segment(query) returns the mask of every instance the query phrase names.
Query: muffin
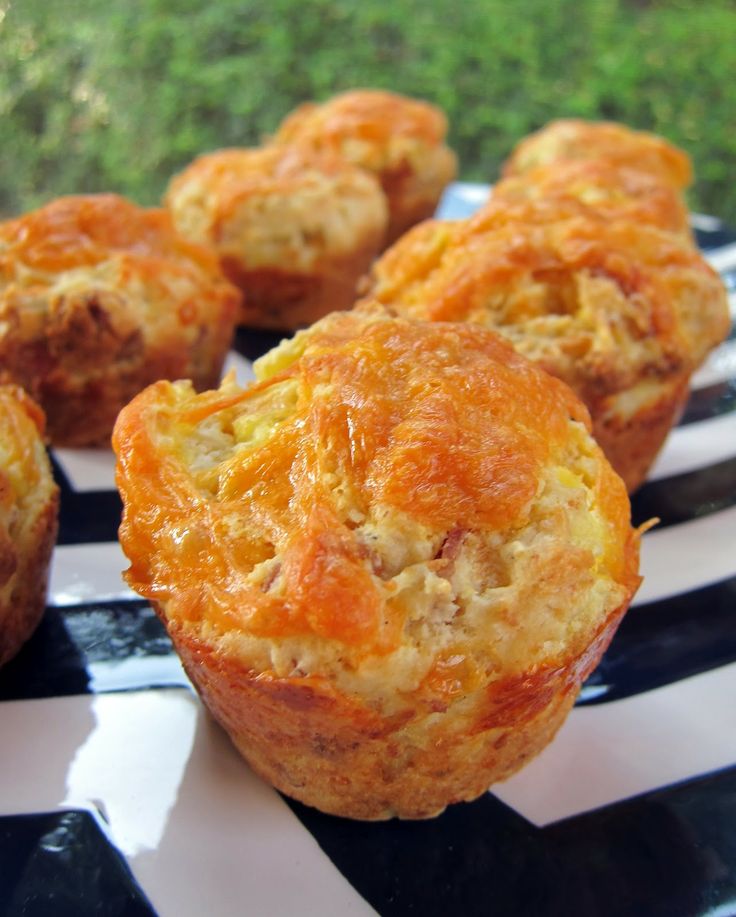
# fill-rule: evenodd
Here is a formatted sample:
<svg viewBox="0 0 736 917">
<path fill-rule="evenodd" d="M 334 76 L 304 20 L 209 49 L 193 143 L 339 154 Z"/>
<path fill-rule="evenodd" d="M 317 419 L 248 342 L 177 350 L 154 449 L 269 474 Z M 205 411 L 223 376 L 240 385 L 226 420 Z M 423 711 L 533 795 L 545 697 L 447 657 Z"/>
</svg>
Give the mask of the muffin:
<svg viewBox="0 0 736 917">
<path fill-rule="evenodd" d="M 675 235 L 641 223 L 606 220 L 573 199 L 512 202 L 493 200 L 466 223 L 428 221 L 411 231 L 375 264 L 368 293 L 405 318 L 437 321 L 464 321 L 493 328 L 548 372 L 570 384 L 591 412 L 595 437 L 631 492 L 641 483 L 687 398 L 690 376 L 712 348 L 726 336 L 729 326 L 727 299 L 721 279 L 693 247 Z"/>
<path fill-rule="evenodd" d="M 454 179 L 457 169 L 456 155 L 446 146 L 447 121 L 441 110 L 427 102 L 380 90 L 354 90 L 337 95 L 322 104 L 304 103 L 287 116 L 272 139 L 278 144 L 307 143 L 319 149 L 329 149 L 377 176 L 388 199 L 390 215 L 387 242 L 392 242 L 413 225 L 433 214 L 445 187 Z"/>
<path fill-rule="evenodd" d="M 521 139 L 502 168 L 503 177 L 522 174 L 537 166 L 565 160 L 584 160 L 606 158 L 612 166 L 628 168 L 647 173 L 658 181 L 681 192 L 692 182 L 692 166 L 687 154 L 656 134 L 635 130 L 614 122 L 595 122 L 578 119 L 559 119 L 551 122 L 540 130 Z"/>
<path fill-rule="evenodd" d="M 270 147 L 257 149 L 227 149 L 200 157 L 170 182 L 165 201 L 177 227 L 188 239 L 214 247 L 226 274 L 245 294 L 238 321 L 248 326 L 279 330 L 292 330 L 305 326 L 332 310 L 351 307 L 356 297 L 356 284 L 383 245 L 387 222 L 386 200 L 375 178 L 329 153 L 294 147 Z"/>
<path fill-rule="evenodd" d="M 618 166 L 606 158 L 561 160 L 539 165 L 501 180 L 494 186 L 493 195 L 495 200 L 522 201 L 528 200 L 537 202 L 544 199 L 560 202 L 568 198 L 578 202 L 607 220 L 620 220 L 651 225 L 677 234 L 692 242 L 689 213 L 682 196 L 676 189 L 647 173 L 625 166 Z"/>
<path fill-rule="evenodd" d="M 63 197 L 31 213 L 0 224 L 0 382 L 20 384 L 39 402 L 47 415 L 47 431 L 52 443 L 61 446 L 107 445 L 118 410 L 148 384 L 159 379 L 191 378 L 197 388 L 210 388 L 218 383 L 221 367 L 232 337 L 239 292 L 224 279 L 212 253 L 179 237 L 167 213 L 159 209 L 142 209 L 115 194 Z"/>
<path fill-rule="evenodd" d="M 326 812 L 362 819 L 430 817 L 452 802 L 471 799 L 514 772 L 551 740 L 609 641 L 638 584 L 638 533 L 631 530 L 626 491 L 590 435 L 588 413 L 569 388 L 517 354 L 501 337 L 483 327 L 398 320 L 377 306 L 328 316 L 256 362 L 257 381 L 244 390 L 228 377 L 219 390 L 197 395 L 188 383 L 156 383 L 120 414 L 114 436 L 124 513 L 119 537 L 131 564 L 126 576 L 130 585 L 154 604 L 203 700 L 253 768 L 280 790 Z"/>
<path fill-rule="evenodd" d="M 44 612 L 48 570 L 57 530 L 58 508 L 58 489 L 53 480 L 50 465 L 43 441 L 44 416 L 39 407 L 19 387 L 4 385 L 0 387 L 0 666 L 11 659 L 35 630 Z"/>
</svg>

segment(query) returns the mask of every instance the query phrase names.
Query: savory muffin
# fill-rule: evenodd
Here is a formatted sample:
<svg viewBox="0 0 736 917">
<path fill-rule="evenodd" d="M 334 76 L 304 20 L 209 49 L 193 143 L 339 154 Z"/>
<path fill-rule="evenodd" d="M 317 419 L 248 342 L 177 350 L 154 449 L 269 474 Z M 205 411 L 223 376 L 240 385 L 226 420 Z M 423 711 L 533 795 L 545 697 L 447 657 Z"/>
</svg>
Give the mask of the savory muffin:
<svg viewBox="0 0 736 917">
<path fill-rule="evenodd" d="M 604 219 L 573 199 L 514 202 L 494 199 L 471 219 L 457 224 L 430 220 L 411 231 L 375 264 L 368 292 L 403 317 L 439 321 L 466 321 L 498 330 L 521 353 L 570 385 L 590 409 L 595 437 L 631 491 L 641 483 L 685 401 L 692 372 L 729 331 L 727 296 L 719 276 L 690 244 L 670 233 L 639 223 Z"/>
<path fill-rule="evenodd" d="M 215 386 L 233 334 L 239 292 L 225 280 L 212 253 L 185 240 L 174 231 L 169 215 L 161 209 L 143 209 L 114 194 L 63 197 L 31 213 L 0 224 L 0 382 L 21 384 L 44 408 L 50 442 L 61 446 L 83 446 L 108 443 L 118 410 L 145 386 L 159 379 L 191 378 L 198 389 Z"/>
<path fill-rule="evenodd" d="M 272 140 L 279 144 L 308 143 L 317 149 L 330 149 L 356 165 L 368 170 L 378 178 L 388 199 L 390 216 L 387 242 L 391 243 L 411 226 L 433 214 L 446 185 L 454 179 L 457 169 L 456 155 L 446 146 L 447 121 L 441 110 L 429 103 L 386 91 L 361 89 L 342 93 L 321 104 L 307 103 L 300 106 L 283 121 Z"/>
<path fill-rule="evenodd" d="M 387 222 L 386 200 L 375 178 L 332 154 L 303 148 L 274 146 L 257 149 L 227 149 L 200 157 L 171 181 L 165 200 L 178 229 L 193 241 L 213 246 L 227 275 L 245 294 L 239 317 L 241 324 L 280 330 L 292 330 L 306 325 L 335 309 L 349 308 L 355 300 L 357 283 L 383 244 Z"/>
<path fill-rule="evenodd" d="M 503 167 L 502 173 L 504 177 L 521 174 L 534 167 L 558 161 L 605 158 L 612 165 L 647 173 L 660 182 L 682 192 L 692 181 L 692 165 L 686 153 L 656 134 L 634 130 L 621 124 L 603 121 L 597 122 L 578 119 L 561 119 L 553 121 L 538 131 L 522 139 L 517 145 Z"/>
<path fill-rule="evenodd" d="M 50 465 L 43 441 L 44 416 L 40 409 L 23 390 L 15 386 L 2 385 L 0 389 L 0 666 L 12 658 L 34 631 L 44 613 L 48 570 L 57 530 L 58 504 L 58 489 L 53 480 Z"/>
<path fill-rule="evenodd" d="M 578 202 L 607 220 L 620 220 L 651 225 L 677 234 L 692 242 L 688 209 L 681 194 L 672 186 L 663 182 L 649 174 L 630 167 L 617 165 L 606 158 L 558 160 L 530 168 L 501 180 L 493 188 L 493 199 L 513 201 L 539 201 L 545 199 L 558 202 L 568 199 Z"/>
<path fill-rule="evenodd" d="M 574 702 L 580 683 L 597 663 L 638 585 L 638 534 L 630 529 L 628 495 L 590 435 L 588 413 L 568 387 L 547 375 L 486 328 L 395 319 L 378 307 L 330 315 L 256 362 L 257 381 L 244 390 L 228 377 L 218 391 L 197 395 L 187 383 L 157 383 L 136 398 L 120 415 L 113 438 L 124 510 L 120 541 L 131 562 L 126 580 L 156 607 L 205 703 L 255 770 L 284 792 L 328 812 L 364 819 L 429 817 L 455 801 L 472 799 L 519 768 L 550 741 Z"/>
</svg>

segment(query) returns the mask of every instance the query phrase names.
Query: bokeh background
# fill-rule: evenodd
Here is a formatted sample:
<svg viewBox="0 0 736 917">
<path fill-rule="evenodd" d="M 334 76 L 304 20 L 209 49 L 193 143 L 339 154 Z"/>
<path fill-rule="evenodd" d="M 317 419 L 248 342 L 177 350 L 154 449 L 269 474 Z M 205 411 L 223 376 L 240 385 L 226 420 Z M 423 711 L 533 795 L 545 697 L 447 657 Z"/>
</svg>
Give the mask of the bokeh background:
<svg viewBox="0 0 736 917">
<path fill-rule="evenodd" d="M 691 207 L 736 222 L 736 3 L 732 0 L 423 0 L 214 0 L 0 0 L 0 213 L 11 216 L 60 194 L 112 190 L 149 205 L 158 201 L 170 176 L 198 153 L 224 146 L 258 144 L 297 103 L 356 87 L 381 87 L 428 99 L 445 109 L 464 180 L 494 181 L 502 161 L 519 138 L 553 118 L 570 115 L 614 119 L 662 134 L 689 151 L 698 176 L 689 198 Z"/>
</svg>

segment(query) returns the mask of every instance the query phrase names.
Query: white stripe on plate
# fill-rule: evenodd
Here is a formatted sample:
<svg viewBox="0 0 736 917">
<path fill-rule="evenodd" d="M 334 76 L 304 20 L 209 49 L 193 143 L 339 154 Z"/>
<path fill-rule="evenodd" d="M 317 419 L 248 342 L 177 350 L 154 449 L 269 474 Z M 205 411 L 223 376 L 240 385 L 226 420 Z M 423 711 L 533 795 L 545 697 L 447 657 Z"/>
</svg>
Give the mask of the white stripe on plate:
<svg viewBox="0 0 736 917">
<path fill-rule="evenodd" d="M 644 579 L 633 604 L 638 605 L 691 591 L 736 575 L 736 506 L 707 516 L 646 533 L 642 539 L 640 571 Z"/>
<path fill-rule="evenodd" d="M 180 687 L 189 685 L 189 680 L 178 657 L 173 650 L 168 655 L 147 656 L 131 655 L 124 658 L 101 660 L 87 660 L 86 667 L 90 680 L 90 690 L 94 693 L 105 693 L 135 689 L 161 687 Z"/>
<path fill-rule="evenodd" d="M 661 453 L 650 472 L 648 480 L 656 480 L 700 469 L 736 456 L 736 411 L 721 416 L 675 428 L 670 434 Z"/>
<path fill-rule="evenodd" d="M 649 791 L 733 765 L 736 761 L 736 663 L 620 701 L 574 709 L 552 744 L 520 772 L 505 783 L 493 787 L 493 793 L 533 823 L 545 825 Z"/>
<path fill-rule="evenodd" d="M 53 453 L 72 488 L 77 492 L 108 491 L 115 489 L 115 457 L 112 450 L 99 448 L 80 449 L 54 448 Z"/>
<path fill-rule="evenodd" d="M 231 350 L 226 359 L 223 369 L 223 375 L 231 370 L 235 370 L 237 383 L 242 386 L 246 385 L 255 379 L 251 361 L 241 355 L 237 352 Z"/>
<path fill-rule="evenodd" d="M 57 545 L 53 552 L 48 589 L 48 604 L 56 606 L 71 606 L 88 602 L 128 599 L 137 597 L 122 579 L 122 572 L 128 568 L 129 564 L 118 542 L 69 545 Z"/>
<path fill-rule="evenodd" d="M 705 363 L 693 376 L 691 382 L 691 389 L 698 389 L 730 380 L 736 379 L 736 339 L 725 342 L 713 351 Z"/>
<path fill-rule="evenodd" d="M 723 227 L 722 221 L 718 218 L 710 215 L 690 212 L 690 222 L 693 227 L 708 232 L 720 231 Z"/>
<path fill-rule="evenodd" d="M 0 703 L 0 735 L 13 738 L 3 743 L 3 779 L 0 783 L 0 813 L 13 814 L 80 808 L 103 813 L 110 839 L 126 854 L 134 875 L 159 914 L 182 916 L 242 913 L 281 915 L 313 913 L 333 917 L 367 917 L 375 913 L 338 871 L 279 795 L 251 773 L 221 730 L 213 724 L 194 695 L 185 688 Z"/>
<path fill-rule="evenodd" d="M 491 185 L 465 182 L 458 182 L 450 185 L 445 191 L 435 213 L 435 218 L 444 220 L 463 219 L 470 216 L 488 200 L 491 190 Z"/>
<path fill-rule="evenodd" d="M 720 272 L 728 271 L 736 269 L 736 243 L 732 243 L 712 251 L 704 255 L 706 259 L 714 269 Z"/>
<path fill-rule="evenodd" d="M 447 197 L 457 197 L 465 201 L 474 203 L 480 206 L 488 199 L 492 190 L 492 186 L 486 183 L 466 182 L 454 182 L 448 187 Z"/>
</svg>

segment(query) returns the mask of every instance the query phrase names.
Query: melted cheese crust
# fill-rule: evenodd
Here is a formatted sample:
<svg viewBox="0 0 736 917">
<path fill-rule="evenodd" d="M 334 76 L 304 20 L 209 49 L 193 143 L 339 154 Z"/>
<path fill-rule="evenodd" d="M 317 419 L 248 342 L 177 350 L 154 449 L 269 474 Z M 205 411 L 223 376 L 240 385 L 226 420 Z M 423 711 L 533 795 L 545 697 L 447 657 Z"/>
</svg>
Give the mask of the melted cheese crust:
<svg viewBox="0 0 736 917">
<path fill-rule="evenodd" d="M 370 314 L 336 313 L 282 345 L 257 363 L 258 382 L 243 391 L 228 379 L 219 390 L 197 396 L 186 383 L 157 383 L 121 413 L 114 436 L 125 514 L 119 537 L 132 564 L 126 576 L 131 586 L 158 605 L 169 626 L 256 670 L 282 678 L 324 678 L 387 709 L 402 708 L 409 692 L 441 697 L 579 652 L 637 587 L 638 539 L 630 527 L 627 494 L 589 434 L 587 413 L 569 389 L 520 357 L 495 334 L 468 326 L 417 323 L 394 319 L 376 306 Z"/>
<path fill-rule="evenodd" d="M 0 380 L 22 384 L 41 404 L 47 413 L 50 437 L 58 444 L 83 445 L 108 441 L 116 413 L 135 393 L 155 379 L 191 377 L 199 387 L 215 385 L 232 335 L 240 294 L 224 278 L 213 252 L 185 240 L 174 229 L 170 216 L 162 209 L 143 209 L 115 195 L 64 197 L 22 217 L 0 224 Z"/>
<path fill-rule="evenodd" d="M 557 202 L 572 198 L 606 220 L 619 220 L 650 225 L 679 234 L 692 242 L 688 210 L 680 193 L 672 186 L 645 172 L 629 166 L 623 166 L 607 158 L 556 160 L 530 168 L 501 180 L 493 188 L 493 198 L 514 201 L 550 199 Z"/>
<path fill-rule="evenodd" d="M 146 279 L 154 282 L 160 274 L 178 273 L 184 276 L 199 275 L 213 282 L 221 280 L 217 263 L 211 252 L 186 240 L 174 230 L 169 215 L 162 209 L 143 209 L 116 195 L 100 194 L 62 197 L 33 212 L 0 224 L 0 277 L 5 285 L 12 282 L 31 285 L 73 270 L 96 267 L 116 256 L 127 255 Z"/>
<path fill-rule="evenodd" d="M 456 155 L 446 146 L 447 121 L 442 111 L 429 103 L 388 92 L 375 90 L 355 90 L 335 96 L 321 104 L 305 103 L 285 118 L 272 139 L 277 144 L 308 144 L 313 148 L 330 151 L 377 176 L 389 200 L 391 219 L 388 236 L 391 242 L 414 223 L 431 215 L 445 186 L 457 175 Z"/>
<path fill-rule="evenodd" d="M 575 389 L 592 414 L 595 435 L 632 491 L 643 479 L 685 399 L 690 375 L 728 332 L 730 322 L 726 291 L 719 276 L 686 240 L 656 227 L 623 219 L 610 220 L 570 195 L 510 200 L 503 196 L 493 199 L 470 220 L 458 223 L 427 221 L 405 235 L 374 264 L 367 292 L 400 315 L 420 320 L 472 322 L 499 331 L 517 350 Z"/>
<path fill-rule="evenodd" d="M 380 90 L 354 90 L 333 97 L 323 104 L 305 103 L 285 118 L 274 137 L 277 142 L 289 144 L 309 137 L 344 154 L 346 143 L 363 143 L 364 158 L 359 164 L 376 171 L 396 163 L 402 154 L 402 141 L 411 140 L 426 147 L 443 144 L 447 131 L 447 121 L 443 112 L 427 102 Z"/>
<path fill-rule="evenodd" d="M 523 173 L 537 166 L 557 161 L 605 158 L 613 165 L 646 173 L 679 191 L 684 189 L 692 182 L 692 165 L 687 154 L 658 135 L 642 131 L 637 131 L 615 122 L 593 122 L 580 119 L 558 119 L 520 141 L 504 165 L 502 174 L 506 177 Z"/>
<path fill-rule="evenodd" d="M 285 148 L 272 146 L 255 149 L 226 149 L 199 157 L 171 181 L 165 199 L 179 230 L 193 240 L 214 246 L 221 258 L 235 260 L 243 270 L 277 268 L 287 271 L 318 271 L 326 259 L 338 257 L 362 247 L 371 239 L 374 254 L 385 234 L 387 216 L 385 200 L 375 179 L 331 153 L 296 147 Z"/>
<path fill-rule="evenodd" d="M 417 318 L 445 321 L 472 321 L 492 327 L 510 338 L 521 352 L 544 363 L 545 367 L 580 391 L 581 375 L 589 373 L 593 387 L 621 388 L 643 371 L 697 366 L 728 331 L 728 307 L 722 280 L 697 251 L 670 233 L 623 221 L 606 221 L 572 199 L 545 199 L 516 202 L 493 200 L 468 221 L 457 223 L 428 221 L 394 245 L 374 266 L 370 295 L 391 307 Z"/>
</svg>

